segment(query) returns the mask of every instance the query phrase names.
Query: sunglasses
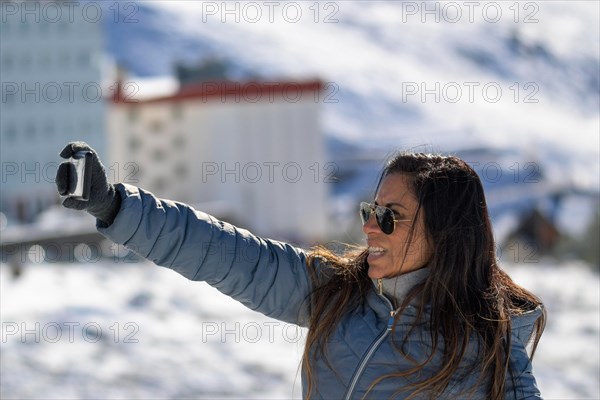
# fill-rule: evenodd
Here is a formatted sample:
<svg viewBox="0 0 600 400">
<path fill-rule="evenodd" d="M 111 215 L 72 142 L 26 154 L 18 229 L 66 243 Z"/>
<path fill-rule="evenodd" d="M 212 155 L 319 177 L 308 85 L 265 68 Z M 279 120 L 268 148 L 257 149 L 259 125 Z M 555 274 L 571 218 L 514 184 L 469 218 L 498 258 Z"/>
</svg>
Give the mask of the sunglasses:
<svg viewBox="0 0 600 400">
<path fill-rule="evenodd" d="M 360 202 L 360 216 L 364 227 L 367 222 L 372 214 L 375 214 L 376 220 L 379 227 L 384 234 L 389 235 L 394 231 L 396 222 L 407 221 L 411 221 L 408 219 L 395 219 L 393 210 L 386 207 L 365 202 Z"/>
</svg>

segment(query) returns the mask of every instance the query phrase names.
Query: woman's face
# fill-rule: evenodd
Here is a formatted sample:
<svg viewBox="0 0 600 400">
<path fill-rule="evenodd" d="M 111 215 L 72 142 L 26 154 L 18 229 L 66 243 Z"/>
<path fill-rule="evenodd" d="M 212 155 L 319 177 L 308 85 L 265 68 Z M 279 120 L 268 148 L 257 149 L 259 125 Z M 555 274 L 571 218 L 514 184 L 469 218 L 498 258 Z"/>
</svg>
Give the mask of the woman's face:
<svg viewBox="0 0 600 400">
<path fill-rule="evenodd" d="M 367 260 L 369 265 L 368 276 L 374 279 L 388 278 L 424 267 L 430 259 L 432 254 L 432 246 L 427 238 L 422 209 L 416 223 L 412 239 L 408 244 L 408 238 L 411 222 L 407 221 L 396 222 L 394 231 L 389 235 L 383 233 L 376 222 L 376 218 L 373 214 L 363 227 L 363 231 L 367 236 L 367 243 L 369 247 L 369 254 Z M 383 178 L 375 199 L 375 204 L 387 207 L 394 211 L 394 218 L 412 220 L 418 207 L 418 202 L 411 188 L 409 179 L 405 174 L 393 173 Z M 406 257 L 403 261 L 406 252 Z"/>
</svg>

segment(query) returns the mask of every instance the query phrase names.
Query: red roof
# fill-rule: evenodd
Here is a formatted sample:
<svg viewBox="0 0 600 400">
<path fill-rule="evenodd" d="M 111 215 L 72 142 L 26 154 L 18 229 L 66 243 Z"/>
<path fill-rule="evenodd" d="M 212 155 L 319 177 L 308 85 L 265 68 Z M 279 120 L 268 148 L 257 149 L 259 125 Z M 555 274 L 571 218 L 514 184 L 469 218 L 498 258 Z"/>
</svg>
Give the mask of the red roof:
<svg viewBox="0 0 600 400">
<path fill-rule="evenodd" d="M 323 90 L 324 84 L 319 80 L 295 82 L 290 81 L 280 82 L 258 82 L 254 81 L 246 82 L 224 81 L 205 82 L 185 85 L 173 95 L 142 100 L 128 99 L 121 89 L 121 84 L 112 99 L 113 103 L 134 104 L 143 104 L 165 102 L 176 102 L 198 100 L 205 102 L 220 101 L 224 103 L 229 102 L 246 102 L 250 103 L 265 102 L 272 102 L 276 99 L 283 99 L 288 102 L 296 102 L 304 98 L 312 99 Z"/>
</svg>

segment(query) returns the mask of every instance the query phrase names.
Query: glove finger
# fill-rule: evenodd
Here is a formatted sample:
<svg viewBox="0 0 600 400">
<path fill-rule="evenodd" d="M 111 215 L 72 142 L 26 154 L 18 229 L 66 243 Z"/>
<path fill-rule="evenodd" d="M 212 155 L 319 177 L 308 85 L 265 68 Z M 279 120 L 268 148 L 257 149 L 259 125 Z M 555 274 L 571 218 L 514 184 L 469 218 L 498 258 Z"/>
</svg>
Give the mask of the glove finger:
<svg viewBox="0 0 600 400">
<path fill-rule="evenodd" d="M 88 205 L 88 202 L 77 200 L 71 197 L 67 197 L 62 203 L 63 206 L 67 208 L 78 210 L 85 210 Z"/>
<path fill-rule="evenodd" d="M 63 196 L 69 194 L 72 187 L 72 181 L 75 175 L 74 167 L 70 162 L 65 162 L 60 164 L 58 168 L 55 180 L 56 186 L 59 194 Z"/>
<path fill-rule="evenodd" d="M 63 150 L 61 151 L 60 156 L 63 158 L 68 158 L 72 157 L 72 155 L 78 152 L 83 150 L 87 151 L 91 151 L 95 153 L 93 149 L 85 142 L 81 141 L 74 141 L 76 142 L 71 142 L 67 144 Z"/>
</svg>

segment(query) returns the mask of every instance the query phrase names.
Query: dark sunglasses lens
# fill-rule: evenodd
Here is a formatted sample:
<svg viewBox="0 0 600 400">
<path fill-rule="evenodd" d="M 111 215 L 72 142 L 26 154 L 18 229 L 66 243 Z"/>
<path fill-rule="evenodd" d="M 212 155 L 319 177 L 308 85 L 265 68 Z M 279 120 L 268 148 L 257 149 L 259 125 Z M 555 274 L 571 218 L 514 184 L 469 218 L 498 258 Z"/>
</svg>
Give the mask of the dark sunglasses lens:
<svg viewBox="0 0 600 400">
<path fill-rule="evenodd" d="M 383 233 L 388 235 L 392 233 L 394 229 L 394 220 L 393 213 L 390 209 L 383 207 L 377 207 L 376 211 L 377 221 L 379 226 Z"/>
<path fill-rule="evenodd" d="M 375 213 L 377 224 L 384 234 L 391 234 L 394 229 L 394 219 L 393 212 L 389 209 L 385 207 L 379 206 L 375 206 Z M 363 225 L 365 225 L 369 219 L 372 211 L 373 206 L 371 204 L 364 202 L 360 202 L 360 214 Z"/>
<path fill-rule="evenodd" d="M 367 222 L 370 216 L 371 211 L 371 207 L 368 203 L 362 202 L 360 205 L 360 214 L 363 225 Z"/>
</svg>

